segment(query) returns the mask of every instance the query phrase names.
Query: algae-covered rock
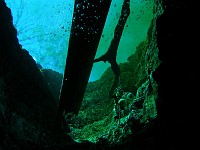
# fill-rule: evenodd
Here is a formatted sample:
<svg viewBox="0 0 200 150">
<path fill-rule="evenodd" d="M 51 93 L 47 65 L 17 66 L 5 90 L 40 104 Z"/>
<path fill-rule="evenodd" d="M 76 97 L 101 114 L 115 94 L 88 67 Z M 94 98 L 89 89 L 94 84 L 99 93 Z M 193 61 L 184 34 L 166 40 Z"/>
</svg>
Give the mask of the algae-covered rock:
<svg viewBox="0 0 200 150">
<path fill-rule="evenodd" d="M 89 82 L 86 91 L 80 112 L 77 116 L 74 117 L 69 120 L 69 125 L 72 131 L 69 135 L 74 139 L 80 142 L 86 140 L 96 143 L 106 142 L 107 144 L 114 145 L 119 145 L 128 141 L 128 137 L 133 135 L 137 132 L 145 127 L 145 124 L 147 124 L 157 116 L 155 101 L 157 98 L 157 85 L 152 77 L 152 73 L 156 68 L 160 64 L 156 54 L 151 54 L 158 51 L 153 50 L 150 43 L 151 40 L 148 37 L 146 40 L 139 44 L 135 53 L 128 58 L 128 61 L 119 65 L 121 70 L 120 83 L 115 91 L 115 95 L 111 98 L 108 97 L 109 90 L 111 86 L 114 79 L 114 75 L 110 67 L 106 70 L 99 80 L 93 82 Z M 149 65 L 146 63 L 150 62 L 155 65 Z M 150 71 L 147 71 L 147 66 Z M 151 27 L 150 30 L 153 32 Z"/>
</svg>

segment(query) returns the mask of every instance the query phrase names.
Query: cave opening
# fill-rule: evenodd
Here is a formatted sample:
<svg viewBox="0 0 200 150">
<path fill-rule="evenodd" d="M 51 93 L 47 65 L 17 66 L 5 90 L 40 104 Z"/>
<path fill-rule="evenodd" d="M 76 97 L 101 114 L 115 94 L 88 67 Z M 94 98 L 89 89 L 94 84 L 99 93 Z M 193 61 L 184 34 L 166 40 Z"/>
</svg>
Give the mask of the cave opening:
<svg viewBox="0 0 200 150">
<path fill-rule="evenodd" d="M 30 54 L 41 67 L 45 69 L 51 69 L 62 74 L 64 73 L 70 33 L 73 13 L 74 7 L 74 0 L 70 0 L 66 1 L 64 0 L 58 1 L 51 0 L 47 2 L 44 2 L 40 0 L 32 1 L 34 0 L 28 1 L 23 0 L 15 1 L 9 0 L 5 0 L 9 8 L 11 9 L 13 18 L 13 23 L 17 31 L 19 42 L 23 48 L 27 50 Z M 150 25 L 153 15 L 153 0 L 147 1 L 138 0 L 136 1 L 131 1 L 131 13 L 124 30 L 122 38 L 121 38 L 118 50 L 118 62 L 121 63 L 126 62 L 128 57 L 135 52 L 136 48 L 141 42 L 145 40 L 147 31 Z M 117 23 L 120 13 L 123 0 L 113 0 L 110 8 L 105 26 L 102 35 L 96 55 L 97 58 L 104 53 L 107 49 L 113 36 L 113 32 Z M 108 63 L 99 63 L 94 65 L 89 80 L 90 82 L 98 80 L 109 66 Z M 123 47 L 127 47 L 126 51 Z"/>
<path fill-rule="evenodd" d="M 155 0 L 153 6 L 153 17 L 148 28 L 147 36 L 137 47 L 135 53 L 128 57 L 126 62 L 118 63 L 122 72 L 121 77 L 121 89 L 115 92 L 116 96 L 121 96 L 119 100 L 119 107 L 114 107 L 115 99 L 109 99 L 107 96 L 112 81 L 114 77 L 111 68 L 107 67 L 105 71 L 98 80 L 89 82 L 87 87 L 82 105 L 78 116 L 71 114 L 67 114 L 62 125 L 62 130 L 56 130 L 54 124 L 57 105 L 49 89 L 49 85 L 45 81 L 36 63 L 26 50 L 23 50 L 17 38 L 17 32 L 13 24 L 11 13 L 10 9 L 6 5 L 5 0 L 0 0 L 0 149 L 78 149 L 82 150 L 95 149 L 99 150 L 106 149 L 115 149 L 127 150 L 131 149 L 144 150 L 195 149 L 199 144 L 197 136 L 199 128 L 198 121 L 199 113 L 198 104 L 199 90 L 197 86 L 199 81 L 198 44 L 198 33 L 199 25 L 197 21 L 199 8 L 197 0 L 186 1 L 178 0 L 169 0 L 165 1 L 159 0 Z M 105 53 L 102 51 L 96 58 Z M 102 36 L 102 38 L 107 35 L 106 31 Z M 115 24 L 112 29 L 116 28 Z M 147 2 L 143 0 L 142 3 Z"/>
<path fill-rule="evenodd" d="M 155 105 L 156 93 L 157 88 L 151 74 L 159 64 L 159 60 L 157 60 L 157 50 L 155 38 L 155 17 L 155 0 L 147 1 L 137 0 L 139 1 L 130 1 L 130 14 L 122 34 L 118 48 L 117 61 L 122 72 L 120 79 L 120 87 L 123 91 L 120 107 L 134 107 L 135 112 L 130 112 L 124 108 L 124 116 L 116 119 L 114 114 L 118 108 L 113 111 L 114 107 L 114 102 L 112 98 L 109 98 L 107 93 L 109 90 L 114 77 L 108 63 L 102 63 L 94 64 L 78 117 L 68 113 L 65 118 L 69 125 L 70 131 L 69 135 L 77 142 L 87 140 L 94 143 L 105 138 L 109 138 L 109 142 L 117 144 L 123 137 L 118 135 L 128 136 L 133 129 L 126 129 L 126 125 L 130 118 L 134 118 L 136 122 L 145 123 L 156 117 L 156 109 Z M 34 1 L 34 8 L 32 1 L 27 2 L 22 0 L 15 2 L 7 0 L 7 3 L 11 9 L 14 20 L 14 24 L 18 32 L 19 41 L 23 48 L 27 50 L 42 69 L 51 69 L 63 75 L 65 66 L 65 62 L 67 54 L 68 44 L 73 17 L 74 1 L 47 1 L 49 2 Z M 109 46 L 113 37 L 115 28 L 119 19 L 122 6 L 123 0 L 113 0 L 111 4 L 104 29 L 98 47 L 96 58 L 105 53 Z M 134 100 L 134 106 L 129 104 L 133 101 L 126 102 L 122 99 L 129 100 Z M 56 97 L 61 89 L 57 88 Z M 117 141 L 114 136 L 119 136 Z"/>
</svg>

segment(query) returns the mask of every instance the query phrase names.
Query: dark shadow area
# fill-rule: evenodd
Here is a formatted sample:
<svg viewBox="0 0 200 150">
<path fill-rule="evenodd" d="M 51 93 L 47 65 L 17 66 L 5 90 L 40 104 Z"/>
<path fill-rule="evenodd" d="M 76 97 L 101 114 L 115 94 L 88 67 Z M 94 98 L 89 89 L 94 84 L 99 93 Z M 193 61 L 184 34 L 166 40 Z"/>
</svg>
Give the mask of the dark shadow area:
<svg viewBox="0 0 200 150">
<path fill-rule="evenodd" d="M 199 24 L 196 18 L 198 18 L 198 13 L 197 0 L 187 1 L 175 0 L 177 1 L 170 0 L 166 1 L 163 1 L 163 6 L 165 9 L 164 13 L 157 19 L 157 40 L 159 51 L 159 57 L 162 62 L 158 69 L 155 71 L 154 76 L 158 84 L 158 88 L 159 100 L 157 101 L 158 117 L 158 125 L 159 123 L 158 134 L 157 149 L 167 150 L 171 149 L 175 150 L 186 149 L 195 149 L 198 144 L 196 139 L 198 127 L 196 118 L 198 118 L 198 109 L 197 100 L 199 96 L 198 91 L 197 83 L 199 83 L 198 58 L 198 42 Z"/>
</svg>

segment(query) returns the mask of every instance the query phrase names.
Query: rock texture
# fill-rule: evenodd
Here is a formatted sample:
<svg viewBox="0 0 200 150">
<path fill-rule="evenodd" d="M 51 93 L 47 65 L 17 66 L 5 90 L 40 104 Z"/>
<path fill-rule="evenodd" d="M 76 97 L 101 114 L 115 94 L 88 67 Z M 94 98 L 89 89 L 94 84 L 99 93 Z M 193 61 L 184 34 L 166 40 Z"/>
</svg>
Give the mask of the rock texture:
<svg viewBox="0 0 200 150">
<path fill-rule="evenodd" d="M 18 42 L 17 36 L 17 32 L 12 23 L 12 18 L 10 9 L 7 8 L 5 2 L 2 0 L 0 2 L 0 71 L 0 149 L 38 149 L 42 147 L 52 147 L 55 143 L 53 139 L 56 138 L 52 134 L 53 129 L 54 131 L 55 118 L 57 103 L 51 93 L 48 85 L 33 59 L 26 50 L 23 50 Z"/>
<path fill-rule="evenodd" d="M 78 116 L 70 116 L 66 118 L 70 125 L 71 131 L 70 135 L 75 140 L 80 142 L 86 140 L 102 145 L 104 147 L 113 147 L 121 145 L 125 148 L 133 147 L 137 148 L 143 145 L 148 145 L 152 148 L 150 144 L 156 139 L 152 132 L 148 132 L 155 127 L 155 120 L 157 116 L 156 103 L 158 99 L 158 88 L 157 84 L 152 76 L 153 72 L 157 69 L 160 63 L 158 56 L 158 50 L 156 42 L 156 35 L 155 20 L 153 20 L 152 25 L 149 30 L 149 34 L 146 40 L 141 43 L 137 48 L 135 53 L 129 57 L 127 62 L 119 65 L 121 72 L 120 84 L 117 88 L 123 91 L 118 95 L 118 89 L 115 90 L 117 98 L 109 98 L 109 90 L 112 85 L 112 81 L 114 80 L 114 75 L 110 67 L 107 69 L 99 80 L 89 83 L 88 84 L 80 112 Z M 130 92 L 133 96 L 130 98 L 127 97 Z"/>
</svg>

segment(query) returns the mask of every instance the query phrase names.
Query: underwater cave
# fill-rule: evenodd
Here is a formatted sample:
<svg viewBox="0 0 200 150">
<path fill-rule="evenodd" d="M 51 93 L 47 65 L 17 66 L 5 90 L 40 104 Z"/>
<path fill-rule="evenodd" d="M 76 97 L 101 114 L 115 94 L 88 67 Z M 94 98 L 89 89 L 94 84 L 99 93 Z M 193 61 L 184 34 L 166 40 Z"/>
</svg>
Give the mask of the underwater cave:
<svg viewBox="0 0 200 150">
<path fill-rule="evenodd" d="M 198 97 L 196 85 L 199 80 L 197 47 L 198 25 L 195 18 L 198 18 L 197 7 L 197 0 L 192 0 L 187 2 L 179 0 L 124 0 L 50 0 L 46 1 L 36 0 L 0 0 L 0 150 L 14 149 L 18 150 L 25 149 L 51 149 L 108 150 L 112 149 L 131 150 L 169 150 L 192 149 L 196 148 L 198 126 L 196 120 L 198 112 L 197 97 Z"/>
</svg>

